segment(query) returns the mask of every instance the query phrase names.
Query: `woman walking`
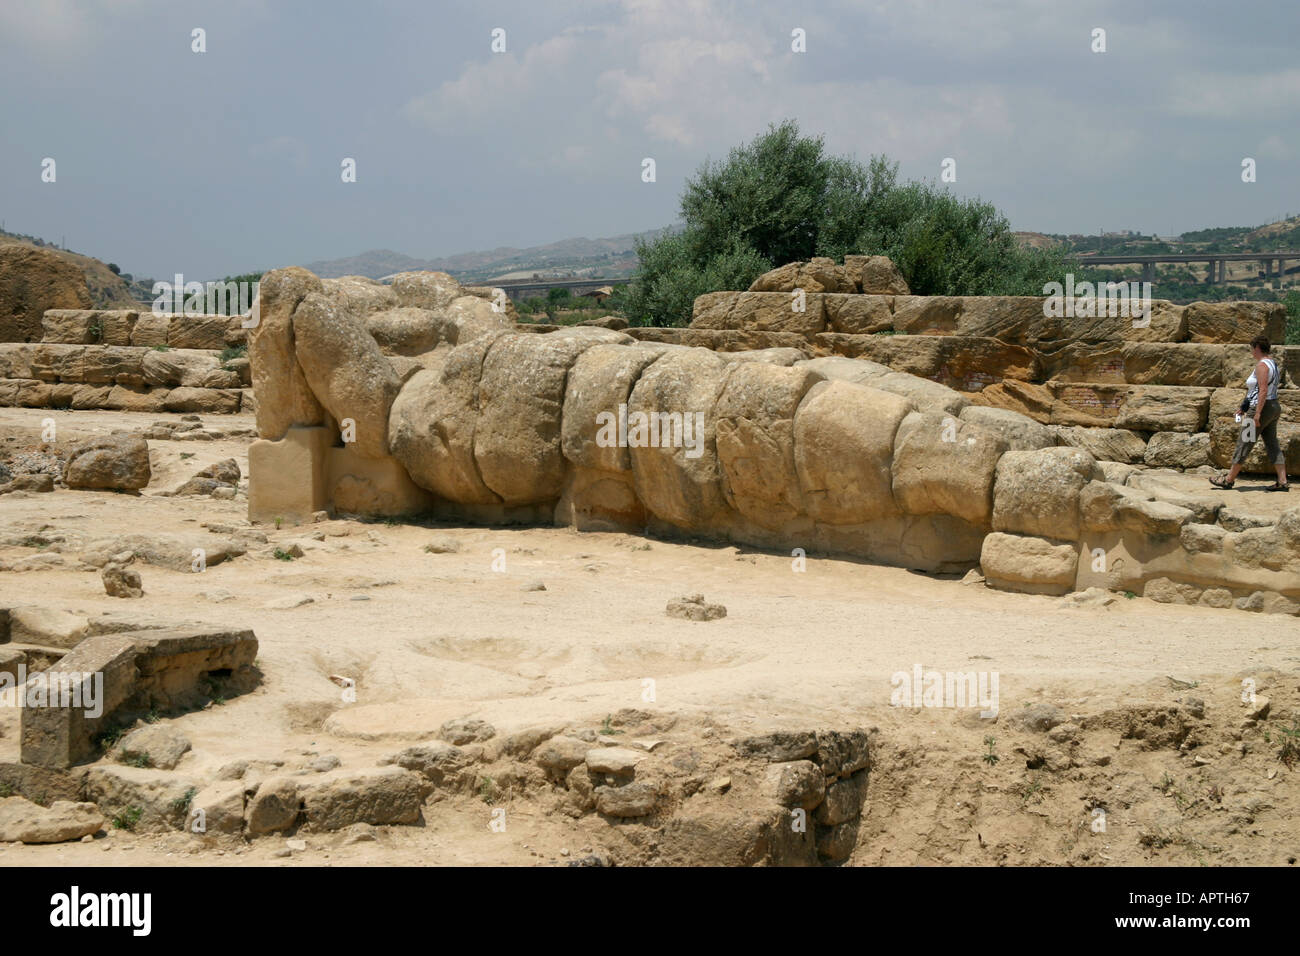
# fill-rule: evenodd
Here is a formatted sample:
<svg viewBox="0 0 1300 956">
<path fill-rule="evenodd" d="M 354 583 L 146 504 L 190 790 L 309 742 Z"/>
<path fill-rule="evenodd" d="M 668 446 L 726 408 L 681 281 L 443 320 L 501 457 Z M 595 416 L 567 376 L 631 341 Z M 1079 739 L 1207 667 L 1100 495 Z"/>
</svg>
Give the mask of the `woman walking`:
<svg viewBox="0 0 1300 956">
<path fill-rule="evenodd" d="M 1242 430 L 1231 461 L 1231 467 L 1226 475 L 1209 479 L 1212 485 L 1225 489 L 1231 489 L 1246 459 L 1258 438 L 1262 436 L 1269 459 L 1275 467 L 1278 481 L 1264 490 L 1289 492 L 1285 458 L 1277 436 L 1277 425 L 1281 412 L 1278 396 L 1279 375 L 1276 361 L 1270 356 L 1271 346 L 1267 337 L 1258 336 L 1250 343 L 1256 366 L 1247 380 L 1247 397 L 1237 418 L 1243 422 Z"/>
</svg>

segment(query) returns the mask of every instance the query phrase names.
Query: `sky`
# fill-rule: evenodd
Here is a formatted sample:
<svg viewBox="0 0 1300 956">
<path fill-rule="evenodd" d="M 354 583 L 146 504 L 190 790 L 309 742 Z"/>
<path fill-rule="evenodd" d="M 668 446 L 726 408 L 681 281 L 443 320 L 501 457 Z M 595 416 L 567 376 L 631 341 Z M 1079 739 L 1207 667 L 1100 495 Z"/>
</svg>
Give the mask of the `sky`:
<svg viewBox="0 0 1300 956">
<path fill-rule="evenodd" d="M 972 0 L 526 0 L 365 0 L 0 0 L 0 218 L 7 230 L 44 237 L 144 276 L 211 278 L 388 248 L 419 257 L 641 231 L 676 222 L 682 185 L 700 166 L 784 119 L 793 119 L 837 154 L 890 156 L 904 178 L 938 178 L 944 158 L 955 159 L 955 192 L 992 201 L 1018 230 L 1076 234 L 1131 229 L 1164 235 L 1213 226 L 1257 225 L 1300 212 L 1300 5 L 1290 1 Z M 1256 182 L 1241 181 L 1245 158 L 1255 159 Z M 356 182 L 343 182 L 343 160 L 356 160 Z M 655 182 L 642 181 L 645 158 L 655 160 Z M 41 180 L 46 159 L 54 159 L 54 182 Z M 205 52 L 194 51 L 194 30 L 204 30 Z M 1105 30 L 1105 52 L 1094 52 L 1097 29 Z M 504 53 L 492 50 L 496 30 L 504 31 Z"/>
</svg>

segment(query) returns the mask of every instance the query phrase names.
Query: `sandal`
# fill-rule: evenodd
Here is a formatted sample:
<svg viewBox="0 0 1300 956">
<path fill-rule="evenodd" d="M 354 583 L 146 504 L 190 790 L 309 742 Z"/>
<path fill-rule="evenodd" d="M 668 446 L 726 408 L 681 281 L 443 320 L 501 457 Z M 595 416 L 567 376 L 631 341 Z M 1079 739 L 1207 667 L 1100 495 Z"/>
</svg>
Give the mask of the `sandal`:
<svg viewBox="0 0 1300 956">
<path fill-rule="evenodd" d="M 1222 476 L 1216 476 L 1209 479 L 1210 484 L 1218 488 L 1229 490 L 1233 488 L 1235 484 L 1235 481 L 1231 481 Z"/>
<path fill-rule="evenodd" d="M 1280 484 L 1275 482 L 1271 485 L 1266 487 L 1264 490 L 1268 492 L 1289 492 L 1289 483 L 1285 484 Z"/>
</svg>

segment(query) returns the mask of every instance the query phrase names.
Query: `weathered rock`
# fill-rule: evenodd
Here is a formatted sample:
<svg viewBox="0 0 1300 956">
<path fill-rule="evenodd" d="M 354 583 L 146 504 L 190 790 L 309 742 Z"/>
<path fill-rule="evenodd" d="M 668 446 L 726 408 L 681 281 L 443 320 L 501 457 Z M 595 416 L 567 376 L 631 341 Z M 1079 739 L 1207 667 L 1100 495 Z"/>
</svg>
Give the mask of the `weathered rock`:
<svg viewBox="0 0 1300 956">
<path fill-rule="evenodd" d="M 324 291 L 321 280 L 305 269 L 294 267 L 267 272 L 259 282 L 258 324 L 248 331 L 248 352 L 254 389 L 259 399 L 256 412 L 259 437 L 271 440 L 280 440 L 291 426 L 313 426 L 325 423 L 325 412 L 306 379 L 296 357 L 293 313 L 308 295 Z"/>
<path fill-rule="evenodd" d="M 637 765 L 648 757 L 644 752 L 622 747 L 599 747 L 588 749 L 585 758 L 586 767 L 592 772 L 621 776 L 625 776 L 634 772 Z"/>
<path fill-rule="evenodd" d="M 247 545 L 236 538 L 210 534 L 183 534 L 133 534 L 91 542 L 82 557 L 86 562 L 101 567 L 123 551 L 131 552 L 138 559 L 148 564 L 180 571 L 194 571 L 196 566 L 196 550 L 201 552 L 204 567 L 211 567 L 223 561 L 246 553 Z"/>
<path fill-rule="evenodd" d="M 1188 434 L 1175 432 L 1158 432 L 1152 435 L 1145 448 L 1143 459 L 1147 465 L 1158 467 L 1194 468 L 1210 464 L 1211 446 L 1211 436 L 1207 433 Z"/>
<path fill-rule="evenodd" d="M 826 325 L 835 333 L 854 335 L 879 333 L 893 330 L 892 295 L 827 294 L 822 296 Z"/>
<path fill-rule="evenodd" d="M 912 406 L 903 397 L 842 380 L 816 384 L 808 391 L 795 416 L 793 431 L 793 456 L 805 509 L 814 519 L 834 524 L 855 524 L 898 513 L 893 497 L 891 463 L 896 432 Z"/>
<path fill-rule="evenodd" d="M 0 487 L 0 495 L 18 491 L 37 493 L 49 493 L 54 491 L 54 480 L 51 475 L 44 473 L 37 474 L 22 474 L 14 476 Z"/>
<path fill-rule="evenodd" d="M 813 762 L 806 759 L 772 764 L 768 767 L 763 786 L 764 794 L 784 806 L 811 810 L 823 801 L 826 789 L 826 779 L 821 769 Z"/>
<path fill-rule="evenodd" d="M 969 405 L 961 410 L 959 417 L 964 421 L 968 421 L 999 434 L 1007 443 L 1009 451 L 1028 451 L 1051 447 L 1057 445 L 1056 436 L 1052 429 L 1019 412 L 1003 408 L 975 405 Z"/>
<path fill-rule="evenodd" d="M 996 530 L 1066 540 L 1076 540 L 1079 533 L 1079 493 L 1095 474 L 1095 462 L 1091 455 L 1081 449 L 1059 447 L 1028 451 L 1011 451 L 1002 456 L 997 466 L 992 525 Z"/>
<path fill-rule="evenodd" d="M 184 829 L 192 833 L 236 835 L 243 833 L 245 809 L 245 785 L 241 780 L 216 782 L 200 789 L 191 801 Z"/>
<path fill-rule="evenodd" d="M 1008 447 L 1001 435 L 984 427 L 937 412 L 910 414 L 898 428 L 892 465 L 892 487 L 895 500 L 904 513 L 916 515 L 940 513 L 952 515 L 978 526 L 987 525 L 993 510 L 993 490 L 996 465 Z"/>
<path fill-rule="evenodd" d="M 26 844 L 44 844 L 68 842 L 99 831 L 103 827 L 104 817 L 94 803 L 81 803 L 59 800 L 46 807 L 31 802 L 20 796 L 0 797 L 0 842 L 20 842 Z"/>
<path fill-rule="evenodd" d="M 870 741 L 868 733 L 863 730 L 842 731 L 820 730 L 816 732 L 817 746 L 817 761 L 828 778 L 848 775 L 868 767 L 870 760 Z"/>
<path fill-rule="evenodd" d="M 825 331 L 826 325 L 823 297 L 814 291 L 805 289 L 803 297 L 793 292 L 723 292 L 704 295 L 696 299 L 691 330 L 741 330 L 764 333 L 792 333 L 805 338 Z"/>
<path fill-rule="evenodd" d="M 452 349 L 440 371 L 420 371 L 402 387 L 392 407 L 389 420 L 389 440 L 393 455 L 407 470 L 414 482 L 448 500 L 466 504 L 499 504 L 501 499 L 484 484 L 474 458 L 474 439 L 479 417 L 479 383 L 486 354 L 496 335 L 486 335 Z"/>
<path fill-rule="evenodd" d="M 10 609 L 8 613 L 8 638 L 15 642 L 69 648 L 74 647 L 89 634 L 89 621 L 87 617 L 44 606 L 21 606 Z"/>
<path fill-rule="evenodd" d="M 389 411 L 401 385 L 397 375 L 359 318 L 335 304 L 322 293 L 309 293 L 293 314 L 295 354 L 307 383 L 322 406 L 342 425 L 349 419 L 354 423 L 354 441 L 350 441 L 345 428 L 344 439 L 357 454 L 366 458 L 383 458 L 389 455 L 388 434 Z"/>
<path fill-rule="evenodd" d="M 98 312 L 93 310 L 59 309 L 46 311 L 41 318 L 42 335 L 40 340 L 47 343 L 92 344 L 100 342 L 100 327 L 98 321 Z"/>
<path fill-rule="evenodd" d="M 823 378 L 805 368 L 789 368 L 748 362 L 733 370 L 716 404 L 716 447 L 722 475 L 722 491 L 728 504 L 751 521 L 763 526 L 778 527 L 805 510 L 795 465 L 794 434 L 795 413 L 808 390 Z"/>
<path fill-rule="evenodd" d="M 910 289 L 900 270 L 890 258 L 882 256 L 845 255 L 844 260 L 844 275 L 855 287 L 852 291 L 868 294 L 897 295 L 910 295 Z"/>
<path fill-rule="evenodd" d="M 398 273 L 393 278 L 391 287 L 398 306 L 441 312 L 464 294 L 458 281 L 446 273 L 434 271 Z"/>
<path fill-rule="evenodd" d="M 659 787 L 649 782 L 635 781 L 621 786 L 599 786 L 595 788 L 596 810 L 605 815 L 620 818 L 635 818 L 647 816 L 656 811 L 660 798 Z"/>
<path fill-rule="evenodd" d="M 587 327 L 581 335 L 558 332 L 545 335 L 508 335 L 498 339 L 486 355 L 478 388 L 480 414 L 474 437 L 474 458 L 484 484 L 508 505 L 522 505 L 558 499 L 563 487 L 564 459 L 561 449 L 561 422 L 567 373 L 581 352 L 603 342 L 631 341 L 620 333 Z"/>
<path fill-rule="evenodd" d="M 628 447 L 618 441 L 620 406 L 626 406 L 631 392 L 644 370 L 674 347 L 655 343 L 638 343 L 634 345 L 598 344 L 586 349 L 573 363 L 567 375 L 561 426 L 563 454 L 568 460 L 582 467 L 610 472 L 630 472 L 631 456 Z"/>
<path fill-rule="evenodd" d="M 1142 592 L 1142 596 L 1159 603 L 1180 604 L 1196 604 L 1201 596 L 1201 589 L 1193 585 L 1175 581 L 1165 577 L 1160 577 L 1147 581 Z"/>
<path fill-rule="evenodd" d="M 669 617 L 698 621 L 709 621 L 724 618 L 727 613 L 725 606 L 718 604 L 710 604 L 705 602 L 702 594 L 694 594 L 673 599 L 668 602 L 666 612 Z"/>
<path fill-rule="evenodd" d="M 1000 589 L 1045 594 L 1064 594 L 1074 587 L 1079 559 L 1075 546 L 1035 537 L 994 532 L 985 537 L 981 553 L 981 567 L 989 586 Z"/>
<path fill-rule="evenodd" d="M 483 720 L 475 718 L 456 718 L 444 722 L 440 728 L 438 734 L 440 738 L 456 746 L 489 740 L 496 735 L 495 728 L 489 723 Z"/>
<path fill-rule="evenodd" d="M 1045 733 L 1066 721 L 1066 714 L 1059 708 L 1049 703 L 1040 703 L 1031 706 L 1013 710 L 1009 714 L 1009 721 L 1014 725 L 1031 732 Z"/>
<path fill-rule="evenodd" d="M 701 348 L 667 354 L 644 371 L 633 390 L 628 403 L 629 415 L 643 415 L 661 435 L 666 422 L 670 424 L 670 444 L 655 447 L 638 445 L 631 448 L 632 469 L 638 497 L 650 511 L 665 521 L 686 528 L 706 528 L 725 506 L 717 453 L 715 407 L 729 374 L 742 366 L 730 365 L 716 355 Z M 677 421 L 681 421 L 681 441 L 675 447 L 671 442 Z"/>
<path fill-rule="evenodd" d="M 1209 406 L 1210 390 L 1168 386 L 1139 386 L 1130 390 L 1113 422 L 1116 428 L 1149 431 L 1198 432 L 1205 426 Z"/>
<path fill-rule="evenodd" d="M 418 822 L 427 786 L 420 775 L 397 767 L 382 767 L 354 770 L 339 769 L 313 777 L 301 777 L 300 792 L 306 822 L 316 831 L 339 830 L 357 823 L 367 823 L 372 825 L 409 824 Z"/>
<path fill-rule="evenodd" d="M 365 317 L 366 328 L 385 354 L 401 356 L 416 356 L 434 349 L 445 339 L 444 332 L 445 322 L 434 312 L 424 309 L 404 307 L 370 314 Z"/>
<path fill-rule="evenodd" d="M 142 761 L 144 765 L 166 770 L 173 770 L 191 747 L 190 741 L 174 727 L 166 723 L 156 723 L 137 728 L 126 735 L 118 744 L 118 754 L 120 759 L 127 762 Z"/>
<path fill-rule="evenodd" d="M 82 442 L 70 451 L 64 473 L 64 482 L 71 488 L 121 490 L 137 490 L 147 486 L 151 476 L 148 447 L 144 439 L 134 435 L 115 434 Z"/>
<path fill-rule="evenodd" d="M 1146 445 L 1141 436 L 1132 431 L 1120 429 L 1090 428 L 1075 426 L 1055 426 L 1055 432 L 1062 444 L 1084 450 L 1098 461 L 1112 461 L 1126 463 L 1143 462 L 1146 452 Z"/>
<path fill-rule="evenodd" d="M 245 829 L 250 836 L 254 836 L 288 829 L 296 824 L 302 807 L 298 778 L 286 776 L 276 776 L 264 780 L 247 803 L 245 814 Z"/>
<path fill-rule="evenodd" d="M 832 826 L 847 822 L 860 816 L 866 797 L 867 774 L 856 774 L 827 785 L 824 802 L 817 806 L 814 817 L 817 823 Z"/>
<path fill-rule="evenodd" d="M 818 739 L 816 733 L 803 731 L 777 731 L 772 733 L 744 738 L 735 742 L 736 749 L 743 755 L 762 757 L 773 762 L 799 760 L 811 757 L 818 753 Z"/>
<path fill-rule="evenodd" d="M 43 334 L 42 319 L 46 309 L 68 309 L 83 310 L 91 308 L 92 302 L 85 275 L 73 263 L 51 251 L 18 243 L 0 244 L 0 342 L 40 342 Z"/>
<path fill-rule="evenodd" d="M 1274 342 L 1282 342 L 1285 337 L 1286 309 L 1281 303 L 1272 303 L 1239 301 L 1237 302 L 1193 303 L 1186 308 L 1186 321 L 1189 341 L 1212 343 L 1246 343 L 1258 335 L 1264 335 Z"/>
<path fill-rule="evenodd" d="M 115 563 L 109 563 L 101 570 L 101 579 L 107 594 L 112 597 L 127 598 L 139 598 L 143 596 L 143 592 L 141 575 L 136 571 Z"/>
<path fill-rule="evenodd" d="M 193 782 L 172 771 L 110 764 L 97 764 L 88 768 L 85 777 L 85 795 L 119 828 L 128 829 L 138 833 L 177 830 L 185 825 L 190 804 L 198 789 Z"/>
<path fill-rule="evenodd" d="M 816 830 L 816 848 L 819 857 L 835 863 L 849 859 L 856 847 L 859 825 L 858 820 L 854 819 L 843 823 L 832 826 L 818 826 Z"/>
<path fill-rule="evenodd" d="M 590 744 L 577 738 L 562 736 L 555 736 L 542 744 L 532 753 L 532 759 L 540 766 L 547 770 L 565 774 L 574 767 L 585 762 L 588 753 L 591 749 Z"/>
<path fill-rule="evenodd" d="M 860 291 L 853 279 L 848 277 L 845 267 L 836 265 L 831 258 L 818 257 L 805 262 L 790 263 L 768 272 L 754 280 L 748 291 L 752 292 L 787 293 L 801 288 L 807 293 L 829 292 L 834 293 L 850 293 Z"/>
<path fill-rule="evenodd" d="M 1114 508 L 1115 519 L 1120 526 L 1148 536 L 1170 536 L 1179 535 L 1183 526 L 1194 518 L 1192 510 L 1163 501 L 1147 500 L 1134 496 L 1122 496 L 1115 501 Z"/>
</svg>

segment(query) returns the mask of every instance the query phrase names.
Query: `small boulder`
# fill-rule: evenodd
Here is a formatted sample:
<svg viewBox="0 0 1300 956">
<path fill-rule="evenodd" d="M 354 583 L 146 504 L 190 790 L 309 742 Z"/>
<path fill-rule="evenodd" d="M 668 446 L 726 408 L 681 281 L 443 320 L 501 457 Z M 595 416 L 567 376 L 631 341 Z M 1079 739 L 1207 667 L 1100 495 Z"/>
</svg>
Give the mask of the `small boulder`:
<svg viewBox="0 0 1300 956">
<path fill-rule="evenodd" d="M 54 483 L 53 476 L 47 473 L 37 473 L 35 474 L 20 474 L 13 477 L 0 486 L 0 495 L 18 491 L 41 493 L 54 492 Z"/>
<path fill-rule="evenodd" d="M 165 770 L 174 769 L 191 746 L 190 741 L 170 724 L 159 723 L 144 726 L 132 731 L 123 738 L 118 747 L 118 755 L 125 763 L 137 760 L 147 761 L 146 765 Z"/>
<path fill-rule="evenodd" d="M 139 598 L 143 596 L 143 592 L 141 575 L 135 571 L 116 563 L 110 563 L 103 568 L 101 576 L 106 593 L 110 596 L 121 598 Z"/>
<path fill-rule="evenodd" d="M 593 772 L 620 776 L 633 773 L 637 764 L 646 758 L 646 754 L 632 749 L 619 747 L 601 747 L 587 750 L 585 761 L 588 769 Z"/>
<path fill-rule="evenodd" d="M 657 807 L 660 796 L 658 788 L 652 784 L 644 782 L 634 782 L 618 787 L 600 786 L 595 789 L 596 808 L 600 813 L 617 818 L 632 818 L 648 816 L 654 812 Z"/>
<path fill-rule="evenodd" d="M 695 621 L 708 621 L 720 619 L 726 617 L 727 611 L 724 605 L 705 603 L 703 595 L 698 593 L 677 598 L 669 601 L 666 607 L 666 616 Z"/>
<path fill-rule="evenodd" d="M 46 844 L 73 841 L 97 832 L 103 827 L 104 818 L 98 807 L 92 803 L 79 803 L 67 801 L 56 801 L 48 807 L 43 807 L 18 795 L 0 799 L 0 842 L 20 842 L 26 844 Z"/>
<path fill-rule="evenodd" d="M 427 553 L 439 554 L 454 553 L 458 553 L 461 549 L 459 542 L 452 538 L 448 537 L 440 537 L 434 539 L 424 546 L 423 550 Z"/>
<path fill-rule="evenodd" d="M 446 722 L 439 728 L 438 737 L 456 746 L 486 741 L 495 736 L 496 732 L 492 725 L 480 719 L 468 718 L 456 718 Z"/>
<path fill-rule="evenodd" d="M 137 435 L 115 434 L 83 442 L 71 450 L 64 471 L 64 482 L 70 488 L 116 490 L 139 490 L 147 485 L 151 477 L 148 446 L 145 440 Z"/>
<path fill-rule="evenodd" d="M 538 747 L 533 754 L 534 761 L 543 768 L 564 774 L 585 761 L 590 745 L 586 742 L 573 737 L 555 736 Z"/>
<path fill-rule="evenodd" d="M 798 760 L 769 765 L 764 785 L 765 792 L 783 806 L 811 810 L 823 801 L 826 789 L 825 775 L 819 765 L 807 760 Z"/>
<path fill-rule="evenodd" d="M 1047 732 L 1056 726 L 1065 722 L 1067 716 L 1057 707 L 1047 703 L 1038 703 L 1009 714 L 1011 722 L 1025 730 L 1036 732 Z"/>
</svg>

